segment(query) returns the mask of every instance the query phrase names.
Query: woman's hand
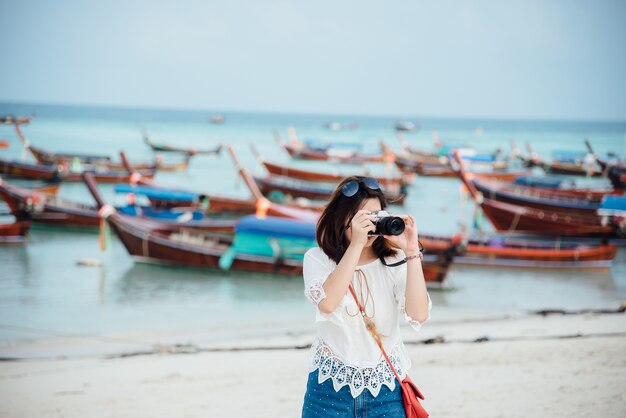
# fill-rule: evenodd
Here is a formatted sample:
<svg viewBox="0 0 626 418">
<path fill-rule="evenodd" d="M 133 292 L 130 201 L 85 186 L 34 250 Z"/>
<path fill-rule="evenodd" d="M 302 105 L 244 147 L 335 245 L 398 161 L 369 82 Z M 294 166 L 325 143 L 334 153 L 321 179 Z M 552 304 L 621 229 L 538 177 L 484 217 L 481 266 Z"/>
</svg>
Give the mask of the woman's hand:
<svg viewBox="0 0 626 418">
<path fill-rule="evenodd" d="M 350 245 L 358 246 L 362 248 L 367 244 L 368 238 L 368 232 L 375 232 L 375 226 L 373 222 L 373 217 L 368 210 L 359 210 L 354 216 L 350 222 L 350 227 L 351 234 L 350 241 Z"/>
<path fill-rule="evenodd" d="M 405 223 L 405 229 L 402 234 L 395 236 L 386 235 L 383 237 L 393 243 L 403 251 L 407 256 L 417 254 L 419 250 L 418 231 L 416 221 L 414 217 L 410 215 L 402 215 L 398 217 L 403 219 Z"/>
</svg>

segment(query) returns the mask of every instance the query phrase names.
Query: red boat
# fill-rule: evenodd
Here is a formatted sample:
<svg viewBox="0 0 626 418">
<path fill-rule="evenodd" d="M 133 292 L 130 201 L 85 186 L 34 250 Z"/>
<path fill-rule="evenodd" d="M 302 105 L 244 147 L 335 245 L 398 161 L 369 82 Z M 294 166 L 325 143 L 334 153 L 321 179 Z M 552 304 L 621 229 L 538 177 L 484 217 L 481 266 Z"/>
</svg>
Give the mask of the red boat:
<svg viewBox="0 0 626 418">
<path fill-rule="evenodd" d="M 607 236 L 617 232 L 613 225 L 604 223 L 601 217 L 596 214 L 581 214 L 564 212 L 556 210 L 546 210 L 493 200 L 490 195 L 484 195 L 478 191 L 463 168 L 461 160 L 457 159 L 460 165 L 459 175 L 472 197 L 481 207 L 484 213 L 498 231 L 504 231 L 557 236 L 566 235 L 589 236 Z"/>
<path fill-rule="evenodd" d="M 607 244 L 593 245 L 582 244 L 575 242 L 564 242 L 560 240 L 552 240 L 548 241 L 516 237 L 515 235 L 507 236 L 496 235 L 487 237 L 465 239 L 464 252 L 455 258 L 455 263 L 462 265 L 469 265 L 503 267 L 566 269 L 575 268 L 602 269 L 610 267 L 617 251 L 616 246 Z M 452 239 L 419 235 L 426 249 L 432 239 L 447 241 Z"/>
<path fill-rule="evenodd" d="M 182 227 L 177 230 L 167 229 L 151 221 L 124 216 L 109 208 L 101 211 L 131 256 L 140 261 L 153 262 L 176 265 L 220 269 L 220 258 L 225 255 L 233 243 L 233 238 L 222 234 L 202 232 Z M 276 256 L 270 256 L 246 254 L 236 254 L 230 267 L 233 270 L 274 274 L 302 275 L 302 259 L 280 257 L 279 251 Z M 444 281 L 453 257 L 440 257 L 428 255 L 422 264 L 426 281 L 432 284 L 440 284 Z M 85 174 L 85 181 L 101 209 L 106 205 L 100 197 L 90 174 Z"/>
<path fill-rule="evenodd" d="M 271 196 L 278 193 L 289 198 L 304 198 L 312 200 L 321 200 L 325 201 L 329 200 L 337 185 L 305 182 L 280 176 L 269 175 L 265 177 L 253 176 L 254 180 L 264 196 Z M 387 199 L 390 203 L 397 204 L 402 204 L 406 196 L 404 193 L 392 193 L 385 190 L 384 192 Z"/>
<path fill-rule="evenodd" d="M 368 155 L 353 150 L 337 147 L 333 147 L 329 145 L 319 148 L 314 148 L 299 140 L 295 134 L 295 129 L 290 129 L 290 136 L 291 140 L 290 144 L 285 144 L 279 134 L 275 130 L 274 134 L 279 146 L 285 150 L 292 158 L 310 160 L 337 162 L 353 164 L 360 164 L 370 162 L 384 162 L 386 157 L 382 154 Z"/>
<path fill-rule="evenodd" d="M 8 205 L 12 213 L 17 219 L 53 225 L 76 227 L 83 228 L 93 228 L 99 226 L 99 221 L 95 207 L 70 202 L 53 195 L 43 193 L 33 190 L 24 188 L 10 184 L 0 178 L 0 195 Z"/>
<path fill-rule="evenodd" d="M 258 152 L 252 144 L 250 148 L 257 159 L 266 169 L 270 174 L 285 177 L 312 182 L 321 182 L 338 183 L 350 175 L 368 175 L 366 174 L 342 174 L 334 172 L 326 172 L 307 170 L 286 166 L 266 161 Z M 369 176 L 376 178 L 381 185 L 392 185 L 401 186 L 411 184 L 412 176 L 401 175 L 403 176 Z"/>
<path fill-rule="evenodd" d="M 27 221 L 18 221 L 8 224 L 0 224 L 0 244 L 18 244 L 26 242 L 26 236 L 28 232 L 30 225 Z"/>
<path fill-rule="evenodd" d="M 76 182 L 81 181 L 81 173 L 69 171 L 66 167 L 47 165 L 31 164 L 0 159 L 0 174 L 5 174 L 17 178 L 29 180 L 60 181 L 60 180 L 72 182 Z M 130 178 L 126 171 L 110 171 L 97 171 L 93 172 L 97 181 L 105 183 L 118 183 L 129 182 Z M 144 170 L 140 174 L 148 179 L 154 177 L 154 170 Z"/>
<path fill-rule="evenodd" d="M 239 168 L 239 173 L 247 187 L 252 191 L 252 199 L 246 199 L 228 198 L 206 194 L 197 194 L 198 201 L 185 203 L 188 204 L 201 204 L 201 200 L 208 199 L 209 205 L 207 210 L 209 213 L 223 211 L 245 213 L 245 214 L 262 213 L 268 215 L 313 222 L 317 220 L 318 214 L 309 209 L 296 207 L 269 202 L 263 195 L 256 185 L 253 178 L 247 170 Z M 121 158 L 128 172 L 131 176 L 132 183 L 159 188 L 163 188 L 155 184 L 149 179 L 144 178 L 136 172 L 123 153 L 120 153 Z M 179 205 L 178 202 L 151 199 L 152 204 L 158 207 L 172 207 L 172 205 Z"/>
</svg>

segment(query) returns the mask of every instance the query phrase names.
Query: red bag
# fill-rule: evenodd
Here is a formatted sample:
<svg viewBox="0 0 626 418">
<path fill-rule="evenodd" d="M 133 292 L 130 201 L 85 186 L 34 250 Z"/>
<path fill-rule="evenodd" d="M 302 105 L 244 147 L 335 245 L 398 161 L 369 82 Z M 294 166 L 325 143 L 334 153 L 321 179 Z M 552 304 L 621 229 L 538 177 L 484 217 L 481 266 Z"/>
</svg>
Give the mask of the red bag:
<svg viewBox="0 0 626 418">
<path fill-rule="evenodd" d="M 381 350 L 383 355 L 395 376 L 401 388 L 405 413 L 407 418 L 428 418 L 429 414 L 423 407 L 418 399 L 425 399 L 421 392 L 407 374 L 403 381 L 396 371 L 393 365 L 388 357 L 381 340 L 372 321 L 366 317 L 364 309 L 358 300 L 351 284 L 349 289 L 358 307 L 364 321 L 367 329 L 373 337 Z"/>
<path fill-rule="evenodd" d="M 417 398 L 424 400 L 424 397 L 417 387 L 407 375 L 401 383 L 401 386 L 405 411 L 407 418 L 426 418 L 430 415 L 423 407 Z"/>
</svg>

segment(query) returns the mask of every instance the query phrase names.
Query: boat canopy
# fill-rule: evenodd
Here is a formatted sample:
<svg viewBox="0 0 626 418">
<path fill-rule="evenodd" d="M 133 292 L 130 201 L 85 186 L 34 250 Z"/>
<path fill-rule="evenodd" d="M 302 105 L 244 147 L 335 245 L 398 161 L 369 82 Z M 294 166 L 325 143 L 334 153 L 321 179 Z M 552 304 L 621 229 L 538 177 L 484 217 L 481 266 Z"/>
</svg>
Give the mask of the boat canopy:
<svg viewBox="0 0 626 418">
<path fill-rule="evenodd" d="M 133 193 L 137 195 L 142 195 L 148 198 L 153 199 L 176 201 L 192 201 L 198 198 L 198 194 L 184 191 L 167 189 L 158 188 L 146 186 L 126 184 L 119 184 L 115 186 L 115 193 Z"/>
<path fill-rule="evenodd" d="M 304 222 L 288 219 L 276 217 L 266 217 L 262 218 L 251 215 L 241 218 L 236 227 L 236 234 L 247 233 L 261 235 L 268 237 L 304 239 L 309 240 L 315 240 L 315 230 L 316 226 L 314 223 Z"/>
<path fill-rule="evenodd" d="M 520 185 L 532 187 L 541 187 L 546 188 L 557 189 L 562 188 L 570 182 L 568 180 L 552 177 L 525 176 L 522 176 L 515 179 L 513 183 Z"/>
<path fill-rule="evenodd" d="M 606 216 L 626 216 L 626 197 L 622 196 L 606 195 L 602 200 L 600 207 L 597 211 L 599 215 Z"/>
</svg>

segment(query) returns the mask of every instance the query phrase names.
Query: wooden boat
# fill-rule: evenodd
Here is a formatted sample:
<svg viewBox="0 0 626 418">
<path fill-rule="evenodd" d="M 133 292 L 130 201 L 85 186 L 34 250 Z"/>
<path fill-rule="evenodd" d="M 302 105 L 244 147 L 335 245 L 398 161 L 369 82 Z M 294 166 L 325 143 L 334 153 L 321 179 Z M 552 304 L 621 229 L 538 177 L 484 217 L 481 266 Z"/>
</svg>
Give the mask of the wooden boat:
<svg viewBox="0 0 626 418">
<path fill-rule="evenodd" d="M 541 209 L 497 201 L 492 199 L 489 195 L 484 195 L 477 190 L 469 174 L 465 172 L 460 159 L 458 161 L 460 166 L 459 175 L 472 197 L 481 207 L 484 213 L 498 231 L 502 231 L 555 236 L 569 235 L 588 236 L 608 236 L 617 233 L 614 225 L 605 223 L 597 214 L 588 213 L 584 214 Z"/>
<path fill-rule="evenodd" d="M 367 155 L 357 151 L 340 147 L 334 147 L 330 144 L 321 144 L 315 147 L 298 139 L 295 133 L 295 129 L 290 128 L 290 144 L 285 144 L 277 131 L 274 131 L 274 135 L 280 147 L 286 151 L 292 158 L 299 159 L 338 162 L 354 164 L 360 164 L 370 162 L 385 162 L 384 154 Z"/>
<path fill-rule="evenodd" d="M 57 182 L 63 179 L 63 175 L 59 171 L 57 167 L 51 166 L 46 166 L 35 164 L 31 164 L 7 160 L 0 158 L 0 174 L 11 176 L 16 178 L 20 178 L 30 180 L 40 180 L 52 182 Z"/>
<path fill-rule="evenodd" d="M 472 265 L 483 266 L 562 269 L 579 268 L 610 268 L 617 251 L 616 246 L 606 244 L 592 245 L 556 240 L 546 241 L 515 236 L 492 235 L 487 237 L 475 237 L 464 240 L 465 251 L 454 259 L 454 263 L 462 265 Z M 420 239 L 425 244 L 434 238 L 420 234 Z M 450 238 L 434 237 L 439 240 L 450 240 Z"/>
<path fill-rule="evenodd" d="M 217 155 L 221 152 L 222 144 L 218 144 L 215 148 L 211 149 L 203 150 L 199 150 L 192 148 L 186 148 L 161 144 L 157 144 L 152 141 L 146 131 L 143 132 L 144 141 L 151 149 L 155 151 L 166 152 L 171 152 L 184 153 L 192 156 L 195 155 Z"/>
<path fill-rule="evenodd" d="M 319 182 L 338 183 L 350 175 L 368 175 L 366 174 L 342 174 L 335 172 L 326 172 L 306 170 L 287 166 L 269 162 L 259 154 L 255 146 L 251 143 L 250 147 L 258 162 L 262 164 L 270 174 L 299 180 L 303 180 L 311 182 Z M 402 176 L 369 176 L 376 178 L 381 185 L 387 186 L 402 186 L 411 184 L 412 176 L 401 175 Z"/>
<path fill-rule="evenodd" d="M 599 207 L 601 200 L 604 195 L 576 195 L 544 188 L 523 186 L 518 184 L 499 181 L 476 178 L 472 178 L 466 175 L 467 180 L 472 182 L 477 191 L 489 199 L 501 202 L 510 203 L 516 205 L 566 213 L 586 215 L 594 215 Z"/>
<path fill-rule="evenodd" d="M 10 184 L 0 177 L 0 195 L 8 205 L 13 215 L 17 220 L 26 220 L 39 223 L 69 227 L 88 228 L 96 228 L 99 224 L 96 207 L 76 203 L 65 200 L 53 195 L 42 193 L 35 190 L 28 189 Z"/>
<path fill-rule="evenodd" d="M 0 174 L 4 174 L 12 177 L 29 180 L 40 180 L 52 182 L 64 181 L 71 182 L 76 182 L 81 181 L 81 173 L 69 171 L 67 167 L 48 165 L 32 164 L 6 160 L 0 158 Z M 106 170 L 104 171 L 88 169 L 84 171 L 93 172 L 96 178 L 99 182 L 114 183 L 129 182 L 129 174 L 125 171 L 114 171 Z M 142 170 L 141 175 L 147 178 L 152 178 L 154 175 L 154 170 Z"/>
<path fill-rule="evenodd" d="M 423 176 L 452 177 L 456 177 L 457 173 L 453 163 L 446 156 L 437 156 L 433 155 L 423 157 L 406 153 L 398 154 L 381 141 L 381 146 L 390 160 L 392 160 L 400 171 L 404 173 L 414 173 Z M 471 163 L 471 172 L 479 174 L 484 177 L 511 181 L 520 176 L 525 176 L 530 174 L 529 170 L 512 171 L 506 168 L 508 163 L 505 161 L 487 162 L 475 162 Z"/>
<path fill-rule="evenodd" d="M 585 163 L 584 155 L 576 159 L 571 158 L 571 156 L 567 158 L 560 158 L 557 154 L 549 164 L 535 152 L 533 150 L 529 142 L 527 142 L 526 147 L 529 155 L 525 157 L 521 155 L 519 157 L 527 167 L 541 167 L 546 173 L 555 174 L 559 174 L 579 176 L 591 176 L 598 177 L 602 175 L 600 167 L 594 164 Z"/>
<path fill-rule="evenodd" d="M 73 202 L 51 195 L 9 184 L 0 178 L 0 196 L 5 200 L 13 215 L 18 219 L 55 226 L 79 228 L 99 228 L 99 219 L 96 207 Z M 175 210 L 161 210 L 150 207 L 142 207 L 134 204 L 116 208 L 118 211 L 134 217 L 148 217 L 161 224 L 162 228 L 186 226 L 198 229 L 227 232 L 231 233 L 237 220 L 242 214 L 220 213 L 219 217 L 205 216 L 195 208 L 183 208 Z"/>
<path fill-rule="evenodd" d="M 256 185 L 250 173 L 243 168 L 239 168 L 239 173 L 247 187 L 251 190 L 252 195 L 252 199 L 241 199 L 224 197 L 187 191 L 180 189 L 167 189 L 179 192 L 185 192 L 197 196 L 197 200 L 194 200 L 195 204 L 201 205 L 203 201 L 209 201 L 207 212 L 220 212 L 224 211 L 250 214 L 254 213 L 288 218 L 305 221 L 315 221 L 319 215 L 312 210 L 302 207 L 295 207 L 281 204 L 273 203 L 266 199 Z M 120 155 L 124 164 L 132 178 L 131 184 L 136 184 L 161 189 L 165 189 L 157 185 L 149 179 L 143 178 L 139 173 L 135 171 L 122 152 Z M 152 203 L 158 207 L 174 207 L 179 205 L 178 202 L 172 201 L 165 197 L 161 199 L 155 198 L 150 199 Z"/>
<path fill-rule="evenodd" d="M 588 139 L 585 139 L 585 143 L 589 151 L 593 156 L 600 167 L 601 167 L 603 176 L 607 176 L 611 182 L 613 187 L 622 191 L 626 188 L 626 164 L 620 161 L 606 161 L 598 157 L 594 151 Z"/>
<path fill-rule="evenodd" d="M 21 116 L 15 117 L 11 115 L 6 115 L 4 116 L 0 116 L 0 124 L 14 125 L 27 124 L 31 122 L 33 118 L 32 116 Z"/>
<path fill-rule="evenodd" d="M 254 180 L 264 196 L 269 198 L 273 195 L 290 196 L 292 199 L 297 198 L 303 198 L 313 200 L 321 200 L 325 201 L 329 200 L 337 185 L 325 183 L 317 183 L 305 182 L 281 176 L 269 175 L 265 177 L 253 176 Z M 407 194 L 384 191 L 387 199 L 390 203 L 397 204 L 402 204 Z"/>
<path fill-rule="evenodd" d="M 0 224 L 0 245 L 5 244 L 18 244 L 26 242 L 26 236 L 28 232 L 30 225 L 27 221 L 17 221 L 16 222 L 7 224 Z"/>
<path fill-rule="evenodd" d="M 104 210 L 105 204 L 99 194 L 90 174 L 85 174 L 85 180 L 101 211 L 131 256 L 139 261 L 218 269 L 222 261 L 236 246 L 238 231 L 234 238 L 220 234 L 202 232 L 186 228 L 175 230 L 162 228 L 159 224 L 145 219 L 127 217 L 109 208 Z M 302 275 L 302 256 L 309 247 L 294 248 L 290 246 L 282 247 L 279 238 L 269 232 L 274 228 L 269 227 L 264 230 L 268 240 L 267 247 L 272 249 L 272 255 L 247 253 L 236 251 L 232 252 L 229 262 L 229 269 L 233 270 L 274 274 Z M 424 275 L 427 282 L 441 284 L 445 279 L 453 257 L 446 259 L 437 256 L 427 255 L 423 264 Z M 292 223 L 285 228 L 296 228 L 301 222 L 284 220 Z"/>
<path fill-rule="evenodd" d="M 109 156 L 105 155 L 70 153 L 55 153 L 32 146 L 21 130 L 18 125 L 15 125 L 15 131 L 26 149 L 31 153 L 38 164 L 45 165 L 59 165 L 65 167 L 70 167 L 76 163 L 80 164 L 83 169 L 98 171 L 120 171 L 125 170 L 122 164 L 113 162 Z M 170 172 L 175 171 L 182 171 L 188 168 L 191 155 L 186 153 L 184 161 L 175 163 L 165 164 L 159 155 L 154 162 L 146 163 L 134 164 L 136 169 L 147 171 L 153 170 Z"/>
</svg>

